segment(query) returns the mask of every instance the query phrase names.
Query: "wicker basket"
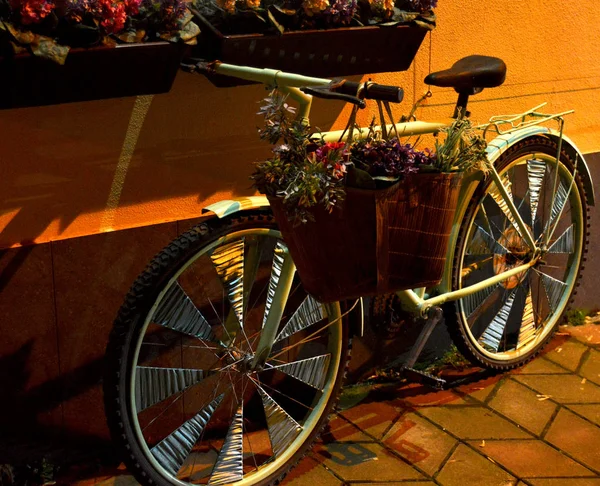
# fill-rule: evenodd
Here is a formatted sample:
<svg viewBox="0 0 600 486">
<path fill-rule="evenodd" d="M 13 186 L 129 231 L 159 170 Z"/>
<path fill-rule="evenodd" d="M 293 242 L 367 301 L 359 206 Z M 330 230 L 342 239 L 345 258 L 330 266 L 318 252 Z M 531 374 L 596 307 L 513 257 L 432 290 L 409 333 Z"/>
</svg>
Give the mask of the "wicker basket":
<svg viewBox="0 0 600 486">
<path fill-rule="evenodd" d="M 416 174 L 385 190 L 363 190 L 348 188 L 346 200 L 330 214 L 321 208 L 314 210 L 315 222 L 294 226 L 288 219 L 280 198 L 269 198 L 272 208 L 306 291 L 322 302 L 329 302 L 390 292 L 403 289 L 432 286 L 440 282 L 444 268 L 446 251 L 460 189 L 461 173 L 445 174 Z"/>
</svg>

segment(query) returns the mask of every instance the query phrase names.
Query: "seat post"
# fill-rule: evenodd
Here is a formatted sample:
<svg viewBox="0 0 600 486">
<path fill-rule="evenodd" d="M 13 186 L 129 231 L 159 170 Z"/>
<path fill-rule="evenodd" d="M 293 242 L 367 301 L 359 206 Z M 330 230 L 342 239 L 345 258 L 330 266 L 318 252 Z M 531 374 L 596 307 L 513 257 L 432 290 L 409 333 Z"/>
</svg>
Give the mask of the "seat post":
<svg viewBox="0 0 600 486">
<path fill-rule="evenodd" d="M 453 116 L 455 119 L 459 117 L 459 113 L 462 112 L 463 115 L 468 117 L 470 115 L 467 111 L 467 107 L 469 98 L 472 93 L 464 91 L 460 91 Z"/>
</svg>

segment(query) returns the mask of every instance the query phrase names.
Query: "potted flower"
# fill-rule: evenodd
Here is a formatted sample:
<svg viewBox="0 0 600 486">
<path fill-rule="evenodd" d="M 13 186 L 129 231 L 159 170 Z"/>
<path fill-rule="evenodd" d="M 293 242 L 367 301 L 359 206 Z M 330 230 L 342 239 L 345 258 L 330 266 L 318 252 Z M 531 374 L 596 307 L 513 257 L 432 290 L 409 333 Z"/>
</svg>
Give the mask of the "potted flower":
<svg viewBox="0 0 600 486">
<path fill-rule="evenodd" d="M 182 54 L 181 44 L 194 44 L 199 31 L 184 0 L 0 0 L 0 107 L 32 106 L 62 102 L 164 92 L 169 90 L 177 71 Z"/>
<path fill-rule="evenodd" d="M 257 163 L 253 178 L 255 187 L 268 198 L 306 290 L 324 302 L 389 292 L 401 289 L 430 286 L 439 282 L 444 268 L 444 257 L 453 220 L 462 174 L 485 161 L 485 141 L 474 133 L 467 118 L 460 117 L 443 133 L 438 135 L 434 150 L 421 150 L 391 134 L 384 138 L 373 129 L 364 140 L 346 140 L 328 144 L 307 127 L 292 119 L 293 109 L 280 94 L 273 93 L 261 110 L 266 122 L 260 136 L 274 145 L 272 158 Z"/>
<path fill-rule="evenodd" d="M 435 16 L 433 12 L 438 0 L 196 0 L 194 11 L 202 30 L 196 53 L 198 57 L 254 67 L 272 68 L 315 76 L 332 76 L 408 70 L 427 32 L 435 27 Z"/>
</svg>

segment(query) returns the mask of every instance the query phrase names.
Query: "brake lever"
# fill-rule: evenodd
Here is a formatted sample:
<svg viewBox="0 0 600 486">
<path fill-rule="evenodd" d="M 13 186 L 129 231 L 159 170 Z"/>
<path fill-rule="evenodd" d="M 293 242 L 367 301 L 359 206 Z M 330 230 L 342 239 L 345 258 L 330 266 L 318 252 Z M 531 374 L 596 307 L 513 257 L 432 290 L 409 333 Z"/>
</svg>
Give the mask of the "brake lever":
<svg viewBox="0 0 600 486">
<path fill-rule="evenodd" d="M 364 109 L 366 106 L 366 102 L 361 99 L 351 95 L 343 94 L 330 91 L 328 87 L 321 88 L 319 87 L 301 87 L 300 90 L 305 93 L 319 98 L 337 100 L 343 101 L 357 105 L 360 109 Z"/>
</svg>

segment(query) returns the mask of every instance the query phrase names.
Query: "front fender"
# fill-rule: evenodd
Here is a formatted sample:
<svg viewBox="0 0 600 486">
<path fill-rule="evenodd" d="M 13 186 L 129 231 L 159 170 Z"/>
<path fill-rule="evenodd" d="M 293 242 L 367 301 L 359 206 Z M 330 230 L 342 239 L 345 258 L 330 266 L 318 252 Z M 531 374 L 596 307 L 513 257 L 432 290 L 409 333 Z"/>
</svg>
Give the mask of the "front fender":
<svg viewBox="0 0 600 486">
<path fill-rule="evenodd" d="M 559 132 L 550 128 L 541 126 L 534 126 L 519 130 L 503 135 L 497 137 L 489 143 L 487 148 L 488 158 L 491 162 L 495 162 L 507 149 L 519 142 L 529 137 L 539 135 L 547 137 L 558 143 L 560 136 Z M 562 148 L 577 165 L 577 171 L 581 177 L 586 194 L 588 206 L 595 206 L 595 194 L 592 180 L 589 168 L 583 155 L 571 140 L 567 136 L 563 135 Z"/>
<path fill-rule="evenodd" d="M 214 213 L 219 218 L 231 215 L 241 211 L 265 207 L 269 207 L 269 202 L 265 196 L 251 196 L 249 197 L 244 197 L 219 201 L 208 206 L 202 209 L 203 214 L 210 212 Z"/>
</svg>

